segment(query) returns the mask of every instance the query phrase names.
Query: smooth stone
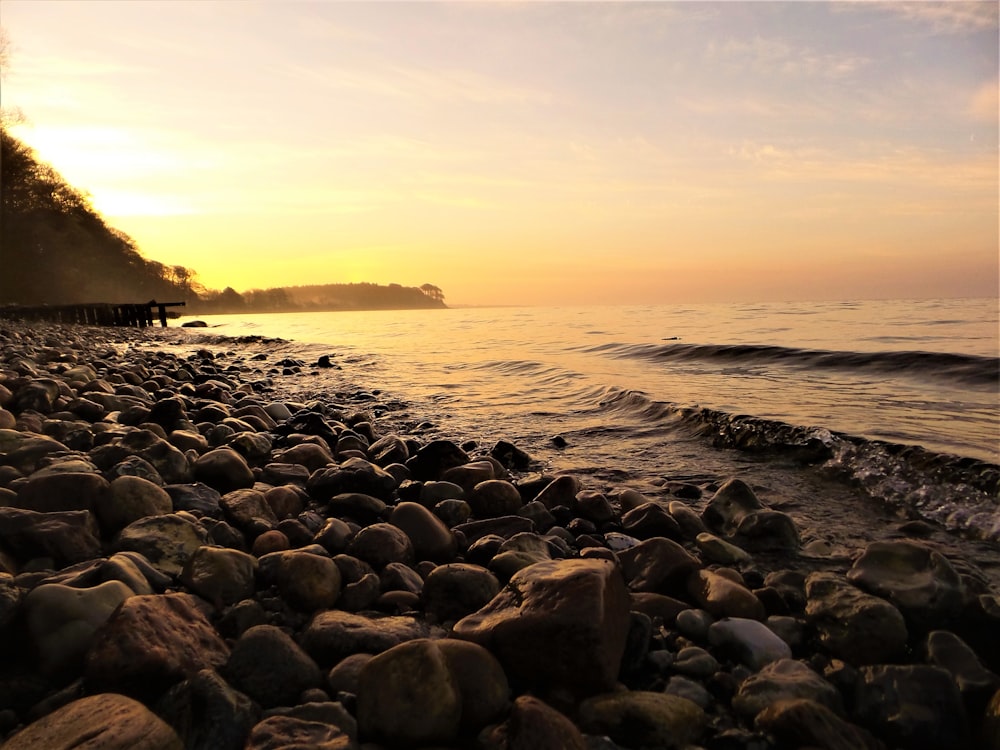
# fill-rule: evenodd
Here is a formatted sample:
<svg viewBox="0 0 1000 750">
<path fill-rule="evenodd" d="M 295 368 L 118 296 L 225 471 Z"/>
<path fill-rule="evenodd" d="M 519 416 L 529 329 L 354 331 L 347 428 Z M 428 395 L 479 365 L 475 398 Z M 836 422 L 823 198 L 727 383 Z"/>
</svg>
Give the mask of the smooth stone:
<svg viewBox="0 0 1000 750">
<path fill-rule="evenodd" d="M 677 654 L 672 665 L 673 670 L 687 676 L 705 679 L 716 673 L 720 668 L 720 664 L 708 651 L 696 646 L 688 646 L 680 650 Z"/>
<path fill-rule="evenodd" d="M 1000 677 L 985 668 L 974 650 L 957 635 L 949 631 L 937 630 L 928 634 L 925 644 L 928 664 L 943 668 L 951 674 L 968 705 L 982 710 L 991 697 L 1000 687 Z"/>
<path fill-rule="evenodd" d="M 630 747 L 654 747 L 666 750 L 679 749 L 696 742 L 707 724 L 706 714 L 698 705 L 688 699 L 669 694 L 643 691 L 629 691 L 597 695 L 582 702 L 578 710 L 578 724 L 586 733 L 610 736 L 612 740 Z"/>
<path fill-rule="evenodd" d="M 572 506 L 575 510 L 577 515 L 591 521 L 596 524 L 603 524 L 615 518 L 615 511 L 607 497 L 602 493 L 595 490 L 581 490 L 576 495 Z"/>
<path fill-rule="evenodd" d="M 106 535 L 111 536 L 130 524 L 147 516 L 165 515 L 173 512 L 173 504 L 170 496 L 163 488 L 148 480 L 135 476 L 119 476 L 110 483 L 107 493 L 95 500 L 94 510 L 102 529 Z"/>
<path fill-rule="evenodd" d="M 199 433 L 191 430 L 183 429 L 175 429 L 170 432 L 168 436 L 168 442 L 179 450 L 185 452 L 192 450 L 199 454 L 203 454 L 209 450 L 209 445 L 207 439 Z"/>
<path fill-rule="evenodd" d="M 293 464 L 305 467 L 310 474 L 318 470 L 326 468 L 335 461 L 327 446 L 316 443 L 301 443 L 276 454 L 275 459 L 283 463 Z"/>
<path fill-rule="evenodd" d="M 578 480 L 570 475 L 562 475 L 554 479 L 541 490 L 533 500 L 540 502 L 547 508 L 551 509 L 560 506 L 571 506 L 581 488 Z"/>
<path fill-rule="evenodd" d="M 21 588 L 16 585 L 14 576 L 8 573 L 0 572 L 0 631 L 13 621 L 20 611 L 24 594 Z"/>
<path fill-rule="evenodd" d="M 738 660 L 754 670 L 759 670 L 769 663 L 782 659 L 790 659 L 792 655 L 791 649 L 788 645 L 761 622 L 751 619 L 728 617 L 714 623 L 709 627 L 708 640 L 711 645 L 733 653 Z"/>
<path fill-rule="evenodd" d="M 828 707 L 808 699 L 788 699 L 766 706 L 757 715 L 754 723 L 757 728 L 777 738 L 782 746 L 820 748 L 827 750 L 885 750 L 885 745 L 866 730 L 844 720 Z"/>
<path fill-rule="evenodd" d="M 264 719 L 252 728 L 243 750 L 315 750 L 359 750 L 357 743 L 339 727 L 322 722 L 312 721 L 289 716 L 276 715 Z"/>
<path fill-rule="evenodd" d="M 505 480 L 495 479 L 477 482 L 465 500 L 472 509 L 473 516 L 477 518 L 493 518 L 516 514 L 525 503 L 515 485 Z"/>
<path fill-rule="evenodd" d="M 739 520 L 733 539 L 739 547 L 753 552 L 770 551 L 796 551 L 801 547 L 801 541 L 797 528 L 792 518 L 785 512 L 765 509 L 750 513 Z"/>
<path fill-rule="evenodd" d="M 40 512 L 11 508 L 0 507 L 0 548 L 21 563 L 40 557 L 52 558 L 58 568 L 89 560 L 101 555 L 101 544 L 96 520 L 90 511 Z"/>
<path fill-rule="evenodd" d="M 825 572 L 814 572 L 806 578 L 807 603 L 805 612 L 807 620 L 816 630 L 820 643 L 833 655 L 856 666 L 888 662 L 903 653 L 909 637 L 904 619 L 898 609 L 884 599 L 865 593 L 839 575 Z"/>
<path fill-rule="evenodd" d="M 271 488 L 264 493 L 264 497 L 274 516 L 279 521 L 297 518 L 305 508 L 303 497 L 296 488 L 283 484 Z"/>
<path fill-rule="evenodd" d="M 199 456 L 192 466 L 193 478 L 198 481 L 212 487 L 223 494 L 240 489 L 251 488 L 255 481 L 254 476 L 244 457 L 231 448 L 222 447 L 211 450 Z"/>
<path fill-rule="evenodd" d="M 397 483 L 395 477 L 376 465 L 363 459 L 352 456 L 337 466 L 319 469 L 311 474 L 305 488 L 313 498 L 319 501 L 325 501 L 337 495 L 345 493 L 359 493 L 373 496 L 382 500 L 390 500 Z"/>
<path fill-rule="evenodd" d="M 396 434 L 384 435 L 367 447 L 367 458 L 377 465 L 384 468 L 392 464 L 404 464 L 409 459 L 410 455 L 405 441 Z"/>
<path fill-rule="evenodd" d="M 684 636 L 696 641 L 707 642 L 709 626 L 717 619 L 708 612 L 702 609 L 691 609 L 684 610 L 677 614 L 675 625 L 678 631 Z"/>
<path fill-rule="evenodd" d="M 380 582 L 380 588 L 382 592 L 393 591 L 404 591 L 419 596 L 423 586 L 423 581 L 418 572 L 412 568 L 401 563 L 388 563 L 379 574 Z"/>
<path fill-rule="evenodd" d="M 521 695 L 514 702 L 509 715 L 505 722 L 492 728 L 485 737 L 481 735 L 479 739 L 483 750 L 587 750 L 592 747 L 570 719 L 535 696 Z"/>
<path fill-rule="evenodd" d="M 695 541 L 699 550 L 705 558 L 712 562 L 728 565 L 745 563 L 752 560 L 752 556 L 741 548 L 707 532 L 697 534 Z"/>
<path fill-rule="evenodd" d="M 302 611 L 311 612 L 332 607 L 338 602 L 342 588 L 342 578 L 340 570 L 334 560 L 324 555 L 316 554 L 305 549 L 299 549 L 270 553 L 258 559 L 259 577 L 265 585 L 275 585 L 284 600 L 293 607 Z"/>
<path fill-rule="evenodd" d="M 282 532 L 275 529 L 263 533 L 254 539 L 251 549 L 251 554 L 258 558 L 270 553 L 289 550 L 291 547 L 291 543 L 287 536 Z"/>
<path fill-rule="evenodd" d="M 252 728 L 259 718 L 260 709 L 247 696 L 233 688 L 212 669 L 203 669 L 193 676 L 172 687 L 155 706 L 157 714 L 175 728 L 182 740 L 186 750 L 241 750 Z"/>
<path fill-rule="evenodd" d="M 486 606 L 456 623 L 452 635 L 482 645 L 496 655 L 509 675 L 529 683 L 559 687 L 581 696 L 611 688 L 616 683 L 630 625 L 630 599 L 619 568 L 608 561 L 577 559 L 536 563 L 516 573 L 505 588 Z"/>
<path fill-rule="evenodd" d="M 421 504 L 410 502 L 400 502 L 393 509 L 389 517 L 389 523 L 401 529 L 410 540 L 416 560 L 428 560 L 440 563 L 447 563 L 454 559 L 457 548 L 456 540 L 449 529 L 436 515 Z"/>
<path fill-rule="evenodd" d="M 18 489 L 15 507 L 40 512 L 94 510 L 96 504 L 108 493 L 110 483 L 99 474 L 89 471 L 73 471 L 46 474 L 35 474 L 29 477 L 26 483 Z"/>
<path fill-rule="evenodd" d="M 464 465 L 469 462 L 468 454 L 452 442 L 448 440 L 434 440 L 423 446 L 405 462 L 414 479 L 421 481 L 440 480 L 444 472 L 451 468 Z"/>
<path fill-rule="evenodd" d="M 647 592 L 634 592 L 630 594 L 632 610 L 645 614 L 658 624 L 662 624 L 668 627 L 672 627 L 681 613 L 689 608 L 689 604 L 678 599 L 664 595 Z"/>
<path fill-rule="evenodd" d="M 188 511 L 200 516 L 218 519 L 222 517 L 221 500 L 221 494 L 215 489 L 201 482 L 167 485 L 163 488 L 170 497 L 175 511 Z"/>
<path fill-rule="evenodd" d="M 311 689 L 303 693 L 301 702 L 296 705 L 271 709 L 268 713 L 296 719 L 330 725 L 338 728 L 353 740 L 357 740 L 358 732 L 357 723 L 354 717 L 348 712 L 343 703 L 336 701 L 331 701 L 323 690 Z"/>
<path fill-rule="evenodd" d="M 272 440 L 266 433 L 254 432 L 240 432 L 227 441 L 226 445 L 234 450 L 245 458 L 247 462 L 256 464 L 270 457 L 272 446 Z"/>
<path fill-rule="evenodd" d="M 632 548 L 616 553 L 630 591 L 670 594 L 682 593 L 686 579 L 700 567 L 700 562 L 675 541 L 661 537 L 655 537 L 644 541 Z"/>
<path fill-rule="evenodd" d="M 344 692 L 357 695 L 361 669 L 373 656 L 372 654 L 358 653 L 344 658 L 329 671 L 326 680 L 326 686 L 333 695 Z"/>
<path fill-rule="evenodd" d="M 497 467 L 491 462 L 487 460 L 478 460 L 445 470 L 440 476 L 441 480 L 461 487 L 466 497 L 472 493 L 477 484 L 488 481 L 498 480 Z"/>
<path fill-rule="evenodd" d="M 695 572 L 688 581 L 688 592 L 697 604 L 715 617 L 730 617 L 763 620 L 766 616 L 766 611 L 762 603 L 751 591 L 741 584 L 715 571 L 703 569 Z"/>
<path fill-rule="evenodd" d="M 510 690 L 507 678 L 499 661 L 486 649 L 474 643 L 450 638 L 443 638 L 433 642 L 443 655 L 461 698 L 461 712 L 460 729 L 467 733 L 474 733 L 489 723 L 498 719 L 509 706 Z"/>
<path fill-rule="evenodd" d="M 454 531 L 461 533 L 470 545 L 483 537 L 494 535 L 504 538 L 509 538 L 519 533 L 534 531 L 534 524 L 530 519 L 515 515 L 466 522 L 453 527 Z"/>
<path fill-rule="evenodd" d="M 414 550 L 409 538 L 402 529 L 387 523 L 375 523 L 360 530 L 349 543 L 347 553 L 368 563 L 376 570 L 380 570 L 390 563 L 395 562 L 412 565 L 414 561 Z"/>
<path fill-rule="evenodd" d="M 741 520 L 752 513 L 764 509 L 763 505 L 749 485 L 742 480 L 733 478 L 727 481 L 720 487 L 709 501 L 702 512 L 701 519 L 708 529 L 726 536 L 730 536 L 735 533 Z"/>
<path fill-rule="evenodd" d="M 24 432 L 13 429 L 0 429 L 0 454 L 4 455 L 5 464 L 14 467 L 24 475 L 29 475 L 37 469 L 45 457 L 54 453 L 65 453 L 68 449 L 63 443 L 43 435 L 31 432 Z"/>
<path fill-rule="evenodd" d="M 968 721 L 958 687 L 948 672 L 940 667 L 921 665 L 879 665 L 861 667 L 861 680 L 855 689 L 853 715 L 865 726 L 893 747 L 903 747 L 909 750 L 934 750 L 969 747 L 970 735 Z"/>
<path fill-rule="evenodd" d="M 135 596 L 125 600 L 112 616 L 96 633 L 86 659 L 85 682 L 90 690 L 118 692 L 140 698 L 160 694 L 171 686 L 205 668 L 218 668 L 228 660 L 229 650 L 190 594 L 169 593 L 164 595 Z"/>
<path fill-rule="evenodd" d="M 378 654 L 402 642 L 427 637 L 429 632 L 425 624 L 409 616 L 368 617 L 339 610 L 325 610 L 315 614 L 300 636 L 299 643 L 320 666 L 328 668 L 355 653 Z"/>
<path fill-rule="evenodd" d="M 444 744 L 452 742 L 458 736 L 462 714 L 461 694 L 444 655 L 434 642 L 426 639 L 416 639 L 393 647 L 369 660 L 360 670 L 357 700 L 357 716 L 360 737 L 367 741 L 377 741 L 394 746 Z"/>
<path fill-rule="evenodd" d="M 97 694 L 75 700 L 30 724 L 5 742 L 3 750 L 160 750 L 183 750 L 184 745 L 174 730 L 141 703 L 123 695 L 111 694 Z"/>
<path fill-rule="evenodd" d="M 264 708 L 293 705 L 299 702 L 299 697 L 305 690 L 321 686 L 323 682 L 322 672 L 310 656 L 287 634 L 279 628 L 271 625 L 259 625 L 246 630 L 235 643 L 228 661 L 220 672 L 232 686 L 252 699 Z"/>
<path fill-rule="evenodd" d="M 51 674 L 70 668 L 79 668 L 98 628 L 104 624 L 119 605 L 135 593 L 121 581 L 107 581 L 89 588 L 76 588 L 59 584 L 43 584 L 31 590 L 23 599 L 23 604 L 28 631 L 38 652 L 40 666 L 43 672 Z"/>
<path fill-rule="evenodd" d="M 669 679 L 663 693 L 687 699 L 699 706 L 703 710 L 707 710 L 715 699 L 709 691 L 698 682 L 683 676 L 675 675 Z"/>
<path fill-rule="evenodd" d="M 382 521 L 387 511 L 387 506 L 385 502 L 373 496 L 357 492 L 347 492 L 333 496 L 327 503 L 328 515 L 352 520 L 362 525 L 366 525 Z"/>
<path fill-rule="evenodd" d="M 260 534 L 275 527 L 278 521 L 263 492 L 255 489 L 244 488 L 231 491 L 222 495 L 220 503 L 226 521 L 250 537 L 255 537 Z"/>
<path fill-rule="evenodd" d="M 846 575 L 849 580 L 863 590 L 886 599 L 900 610 L 910 626 L 918 630 L 935 628 L 953 621 L 963 605 L 964 594 L 962 579 L 950 562 L 938 552 L 923 544 L 908 539 L 870 543 Z"/>
<path fill-rule="evenodd" d="M 465 490 L 459 485 L 452 482 L 440 481 L 429 481 L 422 484 L 419 498 L 421 503 L 433 506 L 448 500 L 464 500 L 465 496 Z"/>
<path fill-rule="evenodd" d="M 241 551 L 204 545 L 194 551 L 187 561 L 180 575 L 181 582 L 207 601 L 214 603 L 218 606 L 229 605 L 250 597 L 254 593 L 257 561 L 253 556 Z"/>
<path fill-rule="evenodd" d="M 657 537 L 664 537 L 679 541 L 683 538 L 681 527 L 663 505 L 655 502 L 646 502 L 623 513 L 621 517 L 621 525 L 624 532 L 641 540 Z"/>
<path fill-rule="evenodd" d="M 841 714 L 843 710 L 840 695 L 837 688 L 803 663 L 789 658 L 784 658 L 767 664 L 757 673 L 752 675 L 741 683 L 737 695 L 733 698 L 732 705 L 737 712 L 748 717 L 754 717 L 770 705 L 782 700 L 797 699 L 809 699 Z"/>
<path fill-rule="evenodd" d="M 426 578 L 422 590 L 422 596 L 425 613 L 439 622 L 456 621 L 474 612 L 487 605 L 499 591 L 500 585 L 495 575 L 483 567 L 466 563 L 453 563 L 436 567 Z"/>
<path fill-rule="evenodd" d="M 117 551 L 132 551 L 140 553 L 158 570 L 168 575 L 179 575 L 190 557 L 196 550 L 207 542 L 208 535 L 203 527 L 183 516 L 175 513 L 167 515 L 147 517 L 134 522 L 123 529 L 116 538 L 115 547 Z"/>
</svg>

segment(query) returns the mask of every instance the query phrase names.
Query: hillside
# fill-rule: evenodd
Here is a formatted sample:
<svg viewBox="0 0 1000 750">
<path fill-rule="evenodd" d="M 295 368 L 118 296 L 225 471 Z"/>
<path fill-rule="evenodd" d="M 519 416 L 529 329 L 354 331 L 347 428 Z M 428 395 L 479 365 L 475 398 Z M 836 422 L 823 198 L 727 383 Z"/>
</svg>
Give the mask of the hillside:
<svg viewBox="0 0 1000 750">
<path fill-rule="evenodd" d="M 92 205 L 85 194 L 67 183 L 52 167 L 39 161 L 33 151 L 0 125 L 0 305 L 58 305 L 99 302 L 120 304 L 154 300 L 187 302 L 186 314 L 323 310 L 445 308 L 442 290 L 431 284 L 415 287 L 366 283 L 317 285 L 238 292 L 231 288 L 211 290 L 198 283 L 196 271 L 180 266 L 170 266 L 144 257 L 130 236 L 108 225 Z"/>
</svg>

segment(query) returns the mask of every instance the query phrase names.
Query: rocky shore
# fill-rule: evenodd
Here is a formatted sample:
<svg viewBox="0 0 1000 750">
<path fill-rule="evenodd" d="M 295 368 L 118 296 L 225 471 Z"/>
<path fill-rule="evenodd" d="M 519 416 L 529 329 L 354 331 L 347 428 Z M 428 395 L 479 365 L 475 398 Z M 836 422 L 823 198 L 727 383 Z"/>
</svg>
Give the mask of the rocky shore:
<svg viewBox="0 0 1000 750">
<path fill-rule="evenodd" d="M 925 524 L 914 523 L 843 558 L 802 546 L 795 520 L 738 477 L 705 486 L 671 482 L 671 497 L 649 498 L 628 487 L 599 492 L 574 476 L 547 470 L 509 441 L 486 446 L 395 420 L 378 395 L 356 387 L 299 403 L 284 384 L 331 360 L 303 363 L 250 352 L 237 340 L 193 342 L 180 332 L 0 324 L 0 737 L 4 750 L 118 749 L 467 748 L 490 750 L 861 748 L 1000 748 L 1000 599 L 974 565 L 925 538 Z"/>
</svg>

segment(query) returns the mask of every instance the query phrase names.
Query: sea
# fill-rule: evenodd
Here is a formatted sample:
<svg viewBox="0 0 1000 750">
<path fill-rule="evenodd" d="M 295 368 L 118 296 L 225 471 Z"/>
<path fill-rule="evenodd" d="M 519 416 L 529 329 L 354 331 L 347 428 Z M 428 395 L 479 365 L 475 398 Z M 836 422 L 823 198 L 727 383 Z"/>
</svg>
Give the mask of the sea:
<svg viewBox="0 0 1000 750">
<path fill-rule="evenodd" d="M 1000 308 L 997 298 L 794 303 L 539 307 L 475 307 L 423 310 L 224 315 L 201 317 L 210 327 L 185 329 L 193 344 L 231 336 L 262 356 L 250 362 L 265 376 L 300 362 L 301 375 L 280 379 L 285 398 L 334 400 L 350 385 L 376 395 L 381 417 L 403 429 L 487 448 L 504 439 L 530 453 L 540 471 L 573 473 L 590 489 L 611 492 L 628 486 L 654 498 L 672 498 L 681 487 L 711 489 L 732 476 L 749 481 L 764 502 L 795 517 L 809 549 L 831 555 L 845 554 L 914 520 L 975 546 L 980 564 L 1000 566 L 996 543 L 1000 536 Z M 315 367 L 323 354 L 337 367 Z"/>
</svg>

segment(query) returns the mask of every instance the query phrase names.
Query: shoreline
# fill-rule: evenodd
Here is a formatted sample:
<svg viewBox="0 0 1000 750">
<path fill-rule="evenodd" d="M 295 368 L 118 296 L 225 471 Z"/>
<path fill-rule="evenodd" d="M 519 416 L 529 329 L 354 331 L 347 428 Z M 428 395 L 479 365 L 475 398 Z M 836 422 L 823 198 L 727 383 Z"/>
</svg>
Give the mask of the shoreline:
<svg viewBox="0 0 1000 750">
<path fill-rule="evenodd" d="M 178 328 L 136 330 L 14 325 L 0 320 L 0 516 L 0 624 L 8 666 L 0 677 L 0 732 L 15 750 L 54 725 L 81 724 L 80 702 L 119 693 L 138 701 L 126 706 L 171 747 L 256 747 L 306 731 L 345 748 L 432 744 L 439 747 L 515 748 L 540 737 L 561 737 L 559 747 L 780 747 L 791 738 L 821 747 L 938 747 L 1000 742 L 1000 650 L 992 641 L 1000 620 L 997 592 L 972 564 L 928 539 L 929 524 L 905 523 L 845 557 L 804 542 L 793 516 L 767 505 L 740 479 L 699 486 L 677 481 L 666 498 L 647 498 L 623 485 L 614 492 L 596 490 L 568 472 L 548 472 L 509 442 L 483 447 L 429 427 L 400 434 L 407 408 L 350 382 L 351 372 L 337 373 L 343 387 L 324 403 L 295 404 L 282 380 L 319 365 L 250 350 L 241 338 L 192 339 Z M 421 673 L 419 699 L 381 677 Z M 929 710 L 937 725 L 929 728 L 916 714 Z M 934 683 L 935 700 L 913 687 Z M 202 717 L 205 704 L 229 714 Z"/>
</svg>

